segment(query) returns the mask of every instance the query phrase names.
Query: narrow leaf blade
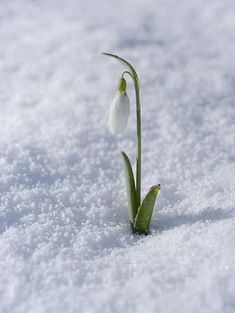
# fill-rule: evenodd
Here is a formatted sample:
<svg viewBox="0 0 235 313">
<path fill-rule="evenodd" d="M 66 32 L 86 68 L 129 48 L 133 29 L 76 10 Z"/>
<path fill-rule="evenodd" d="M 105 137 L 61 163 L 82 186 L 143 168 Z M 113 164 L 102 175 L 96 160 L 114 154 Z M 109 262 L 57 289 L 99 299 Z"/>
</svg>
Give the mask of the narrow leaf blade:
<svg viewBox="0 0 235 313">
<path fill-rule="evenodd" d="M 116 55 L 110 53 L 106 53 L 104 52 L 101 54 L 105 54 L 103 55 L 109 56 L 114 58 L 124 65 L 137 80 L 138 82 L 138 79 L 139 81 L 138 76 L 134 68 L 129 62 L 122 58 Z"/>
<path fill-rule="evenodd" d="M 160 189 L 160 184 L 153 186 L 149 191 L 145 197 L 140 207 L 136 216 L 134 225 L 134 229 L 133 231 L 140 234 L 148 234 L 151 220 L 154 206 L 156 199 L 158 193 Z"/>
<path fill-rule="evenodd" d="M 131 164 L 128 157 L 125 152 L 121 151 L 121 153 L 124 163 L 125 174 L 126 182 L 126 186 L 128 198 L 128 207 L 129 213 L 130 221 L 134 226 L 135 215 L 136 217 L 137 211 L 136 191 L 134 177 L 132 169 Z"/>
</svg>

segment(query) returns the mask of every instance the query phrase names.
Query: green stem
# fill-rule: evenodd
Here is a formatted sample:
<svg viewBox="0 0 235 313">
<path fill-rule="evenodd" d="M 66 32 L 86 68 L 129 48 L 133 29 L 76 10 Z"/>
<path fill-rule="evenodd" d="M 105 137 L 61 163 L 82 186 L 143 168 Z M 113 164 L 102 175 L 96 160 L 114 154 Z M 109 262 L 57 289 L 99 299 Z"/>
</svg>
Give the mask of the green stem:
<svg viewBox="0 0 235 313">
<path fill-rule="evenodd" d="M 136 109 L 137 129 L 137 146 L 136 173 L 136 183 L 137 201 L 137 207 L 139 207 L 141 203 L 141 107 L 140 103 L 139 86 L 138 82 L 135 79 L 134 81 L 136 98 Z"/>
<path fill-rule="evenodd" d="M 138 209 L 141 203 L 141 155 L 142 151 L 141 136 L 141 106 L 140 102 L 139 85 L 139 81 L 137 76 L 132 74 L 128 71 L 124 71 L 122 75 L 123 78 L 124 74 L 129 74 L 131 77 L 133 81 L 135 90 L 136 102 L 136 112 L 137 132 L 137 142 L 136 161 L 136 184 L 137 204 L 137 209 Z"/>
<path fill-rule="evenodd" d="M 123 76 L 126 73 L 130 75 L 131 76 L 134 83 L 136 99 L 136 108 L 137 128 L 137 154 L 136 173 L 136 184 L 137 204 L 137 209 L 139 208 L 141 201 L 141 107 L 140 102 L 139 87 L 139 83 L 138 76 L 133 66 L 128 62 L 124 59 L 116 55 L 108 53 L 103 53 L 103 54 L 114 58 L 124 65 L 125 65 L 128 70 L 128 71 L 123 72 Z"/>
</svg>

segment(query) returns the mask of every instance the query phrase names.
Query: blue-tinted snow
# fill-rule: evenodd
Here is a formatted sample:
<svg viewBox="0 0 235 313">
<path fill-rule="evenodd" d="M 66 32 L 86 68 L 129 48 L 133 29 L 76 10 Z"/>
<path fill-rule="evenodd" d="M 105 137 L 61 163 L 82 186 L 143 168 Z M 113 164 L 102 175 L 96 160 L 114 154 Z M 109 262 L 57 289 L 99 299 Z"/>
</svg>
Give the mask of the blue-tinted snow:
<svg viewBox="0 0 235 313">
<path fill-rule="evenodd" d="M 235 2 L 231 0 L 204 0 L 84 1 L 10 1 L 2 0 L 0 4 L 0 281 L 0 313 L 113 313 L 118 312 L 179 313 L 232 313 L 235 309 L 235 227 L 234 223 L 235 191 Z M 134 236 L 130 233 L 122 164 L 118 151 L 126 150 L 134 165 L 135 151 L 135 115 L 133 89 L 129 82 L 129 93 L 132 103 L 131 117 L 127 132 L 122 136 L 112 137 L 106 129 L 108 111 L 122 67 L 113 61 L 101 55 L 102 51 L 117 53 L 135 65 L 140 77 L 143 114 L 143 194 L 155 183 L 161 183 L 162 189 L 153 215 L 152 234 L 147 237 Z"/>
</svg>

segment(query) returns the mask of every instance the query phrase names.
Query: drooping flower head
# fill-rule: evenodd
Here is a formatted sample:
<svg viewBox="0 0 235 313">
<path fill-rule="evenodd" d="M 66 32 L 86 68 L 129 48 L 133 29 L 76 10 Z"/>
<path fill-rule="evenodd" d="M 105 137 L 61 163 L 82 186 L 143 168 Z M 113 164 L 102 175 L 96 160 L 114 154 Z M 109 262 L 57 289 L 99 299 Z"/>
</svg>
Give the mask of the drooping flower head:
<svg viewBox="0 0 235 313">
<path fill-rule="evenodd" d="M 120 79 L 115 97 L 110 107 L 108 126 L 109 130 L 113 134 L 123 133 L 127 126 L 130 108 L 129 100 L 126 91 L 126 80 L 123 78 L 124 74 L 128 74 L 132 79 L 135 88 L 136 108 L 136 132 L 137 136 L 136 159 L 136 174 L 134 177 L 132 166 L 127 154 L 123 151 L 120 152 L 124 162 L 125 175 L 128 198 L 128 206 L 130 222 L 133 233 L 144 235 L 149 234 L 151 218 L 157 195 L 160 190 L 160 184 L 152 186 L 142 201 L 141 198 L 141 167 L 142 153 L 141 119 L 141 108 L 139 88 L 139 80 L 137 72 L 129 62 L 122 58 L 114 54 L 108 53 L 104 53 L 104 55 L 111 57 L 118 61 L 126 67 L 126 69 L 123 73 Z"/>
<path fill-rule="evenodd" d="M 119 82 L 116 94 L 110 106 L 109 116 L 108 123 L 108 128 L 110 132 L 114 135 L 118 134 L 119 133 L 123 133 L 127 127 L 130 109 L 130 105 L 128 96 L 126 92 L 126 81 L 122 76 L 119 81 Z"/>
</svg>

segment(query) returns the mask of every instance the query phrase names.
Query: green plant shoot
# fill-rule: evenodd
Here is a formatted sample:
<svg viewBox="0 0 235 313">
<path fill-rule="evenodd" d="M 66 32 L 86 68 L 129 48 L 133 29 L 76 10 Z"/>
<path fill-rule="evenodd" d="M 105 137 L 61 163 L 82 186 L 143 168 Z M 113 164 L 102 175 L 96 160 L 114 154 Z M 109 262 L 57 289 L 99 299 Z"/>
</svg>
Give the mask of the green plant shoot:
<svg viewBox="0 0 235 313">
<path fill-rule="evenodd" d="M 120 77 L 115 97 L 110 107 L 110 111 L 108 123 L 108 128 L 113 135 L 124 132 L 128 123 L 130 108 L 129 98 L 126 91 L 126 81 L 124 77 L 125 75 L 129 75 L 133 82 L 135 90 L 136 108 L 136 121 L 137 125 L 136 130 L 137 138 L 136 161 L 136 175 L 134 176 L 130 161 L 126 153 L 122 151 L 121 154 L 123 159 L 126 179 L 126 186 L 128 198 L 128 205 L 130 222 L 133 233 L 142 234 L 149 234 L 152 215 L 157 195 L 160 190 L 160 184 L 151 187 L 145 198 L 141 202 L 141 166 L 142 152 L 141 113 L 141 108 L 139 86 L 139 79 L 137 73 L 134 68 L 130 63 L 116 55 L 108 53 L 102 53 L 113 58 L 122 63 L 127 68 Z"/>
</svg>

